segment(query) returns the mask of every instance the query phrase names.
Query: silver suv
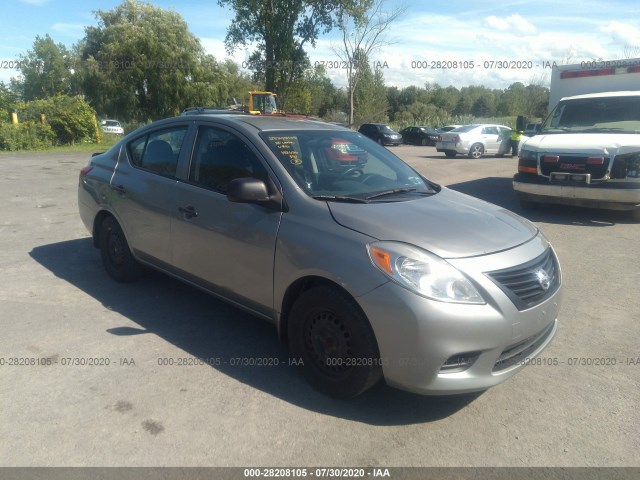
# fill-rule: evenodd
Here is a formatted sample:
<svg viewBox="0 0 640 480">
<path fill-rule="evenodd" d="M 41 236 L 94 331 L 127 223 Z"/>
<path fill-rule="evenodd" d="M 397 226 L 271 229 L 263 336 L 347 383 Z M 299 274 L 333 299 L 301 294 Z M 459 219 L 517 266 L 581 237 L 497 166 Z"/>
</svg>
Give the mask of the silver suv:
<svg viewBox="0 0 640 480">
<path fill-rule="evenodd" d="M 424 394 L 459 393 L 486 389 L 511 377 L 547 346 L 556 333 L 562 274 L 552 246 L 534 225 L 509 211 L 432 183 L 387 150 L 359 133 L 325 123 L 277 117 L 220 114 L 173 118 L 153 123 L 130 134 L 105 153 L 94 156 L 80 174 L 78 197 L 80 215 L 100 251 L 106 271 L 117 281 L 126 282 L 139 278 L 144 266 L 158 269 L 204 290 L 273 323 L 309 381 L 318 389 L 333 396 L 350 397 L 360 394 L 384 377 L 388 385 Z"/>
</svg>

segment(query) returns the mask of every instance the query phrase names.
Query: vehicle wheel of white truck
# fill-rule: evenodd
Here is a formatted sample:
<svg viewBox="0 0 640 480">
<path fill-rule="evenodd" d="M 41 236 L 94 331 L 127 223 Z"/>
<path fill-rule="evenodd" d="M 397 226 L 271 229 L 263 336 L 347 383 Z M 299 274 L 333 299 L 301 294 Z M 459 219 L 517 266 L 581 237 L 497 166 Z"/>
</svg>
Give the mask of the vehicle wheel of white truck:
<svg viewBox="0 0 640 480">
<path fill-rule="evenodd" d="M 306 291 L 297 299 L 290 312 L 288 329 L 291 354 L 295 360 L 303 359 L 303 375 L 315 388 L 331 396 L 341 398 L 349 398 L 357 396 L 377 383 L 381 377 L 380 357 L 375 336 L 368 320 L 358 305 L 344 291 L 328 286 L 319 286 Z"/>
</svg>

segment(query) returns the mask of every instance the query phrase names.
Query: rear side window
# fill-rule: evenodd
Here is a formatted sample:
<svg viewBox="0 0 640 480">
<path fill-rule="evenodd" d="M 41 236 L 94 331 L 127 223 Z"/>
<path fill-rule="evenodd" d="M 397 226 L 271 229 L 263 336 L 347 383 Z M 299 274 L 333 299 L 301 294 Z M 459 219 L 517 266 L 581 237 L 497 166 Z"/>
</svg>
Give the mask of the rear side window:
<svg viewBox="0 0 640 480">
<path fill-rule="evenodd" d="M 136 167 L 166 176 L 175 176 L 179 156 L 187 129 L 187 125 L 174 128 L 152 132 L 129 143 L 128 148 L 132 164 Z"/>
<path fill-rule="evenodd" d="M 484 127 L 482 131 L 483 134 L 492 135 L 497 135 L 499 134 L 498 129 L 497 127 Z"/>
</svg>

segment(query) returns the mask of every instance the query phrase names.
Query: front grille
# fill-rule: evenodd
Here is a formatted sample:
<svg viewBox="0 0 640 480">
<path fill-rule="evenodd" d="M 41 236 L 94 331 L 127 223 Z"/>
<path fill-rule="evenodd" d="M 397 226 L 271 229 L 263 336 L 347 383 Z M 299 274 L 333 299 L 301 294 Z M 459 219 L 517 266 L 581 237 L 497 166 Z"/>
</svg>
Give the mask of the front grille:
<svg viewBox="0 0 640 480">
<path fill-rule="evenodd" d="M 530 355 L 534 353 L 541 345 L 543 345 L 553 330 L 556 321 L 552 321 L 549 326 L 545 328 L 542 332 L 528 338 L 506 348 L 501 354 L 495 364 L 492 371 L 497 372 L 508 368 L 519 362 L 525 362 L 527 358 L 531 358 Z"/>
<path fill-rule="evenodd" d="M 560 275 L 557 260 L 551 248 L 547 248 L 543 254 L 531 261 L 515 267 L 485 273 L 513 302 L 519 311 L 530 308 L 540 303 L 552 295 L 558 288 L 560 284 Z"/>
<path fill-rule="evenodd" d="M 603 165 L 587 164 L 588 157 L 578 156 L 565 156 L 561 155 L 558 162 L 550 163 L 546 163 L 543 155 L 540 159 L 540 170 L 543 176 L 549 176 L 553 172 L 558 172 L 580 174 L 591 174 L 591 179 L 602 179 L 606 174 L 610 160 L 609 158 L 605 158 Z"/>
</svg>

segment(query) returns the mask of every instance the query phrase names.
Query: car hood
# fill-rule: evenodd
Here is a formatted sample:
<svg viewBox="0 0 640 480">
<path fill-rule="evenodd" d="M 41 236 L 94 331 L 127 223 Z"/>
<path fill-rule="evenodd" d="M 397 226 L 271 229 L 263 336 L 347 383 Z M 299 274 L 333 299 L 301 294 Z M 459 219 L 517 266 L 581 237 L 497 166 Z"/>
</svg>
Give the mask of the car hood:
<svg viewBox="0 0 640 480">
<path fill-rule="evenodd" d="M 538 230 L 532 223 L 505 209 L 458 192 L 443 188 L 440 192 L 431 196 L 408 201 L 360 204 L 328 202 L 332 216 L 338 224 L 380 240 L 399 241 L 423 248 L 443 258 L 459 258 L 483 255 L 512 248 L 526 242 L 537 235 Z"/>
<path fill-rule="evenodd" d="M 640 151 L 640 135 L 636 134 L 608 133 L 579 133 L 574 134 L 568 133 L 561 133 L 557 134 L 539 134 L 527 140 L 522 147 L 525 148 L 534 149 L 539 152 L 584 154 L 609 156 L 610 155 L 618 155 Z"/>
</svg>

